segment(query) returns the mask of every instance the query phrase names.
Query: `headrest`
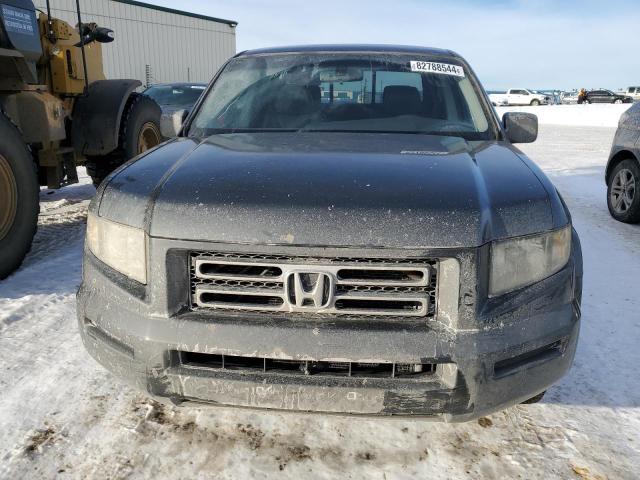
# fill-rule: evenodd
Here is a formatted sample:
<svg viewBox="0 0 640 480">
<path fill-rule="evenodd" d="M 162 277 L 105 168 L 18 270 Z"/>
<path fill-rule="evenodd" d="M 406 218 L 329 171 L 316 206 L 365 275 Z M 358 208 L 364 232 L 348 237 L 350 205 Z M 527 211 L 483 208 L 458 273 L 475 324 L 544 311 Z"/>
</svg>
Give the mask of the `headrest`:
<svg viewBox="0 0 640 480">
<path fill-rule="evenodd" d="M 295 85 L 287 85 L 280 89 L 276 97 L 274 109 L 277 113 L 287 114 L 292 115 L 311 112 L 320 105 L 321 98 L 320 91 L 320 87 L 316 85 L 305 86 Z"/>
<path fill-rule="evenodd" d="M 393 115 L 414 114 L 420 111 L 421 107 L 421 103 L 419 91 L 416 87 L 396 85 L 385 86 L 383 93 L 383 105 L 386 112 Z"/>
</svg>

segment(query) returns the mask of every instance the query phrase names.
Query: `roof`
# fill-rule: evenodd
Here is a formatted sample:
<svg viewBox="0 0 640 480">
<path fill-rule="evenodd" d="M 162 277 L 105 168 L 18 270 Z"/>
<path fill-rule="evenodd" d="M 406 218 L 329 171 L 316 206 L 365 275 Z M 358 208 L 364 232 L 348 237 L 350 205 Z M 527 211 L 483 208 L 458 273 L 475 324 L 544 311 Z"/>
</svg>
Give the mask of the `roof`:
<svg viewBox="0 0 640 480">
<path fill-rule="evenodd" d="M 281 53 L 314 52 L 345 52 L 408 53 L 435 55 L 460 56 L 450 50 L 417 46 L 397 45 L 365 44 L 320 44 L 318 45 L 304 45 L 273 47 L 260 49 L 248 50 L 240 53 L 238 56 L 262 54 Z"/>
<path fill-rule="evenodd" d="M 199 14 L 151 4 L 135 0 L 112 0 L 116 2 L 155 10 L 173 14 L 185 16 L 219 23 L 223 23 L 233 27 L 237 26 L 238 22 L 234 20 L 230 20 L 213 17 Z"/>
</svg>

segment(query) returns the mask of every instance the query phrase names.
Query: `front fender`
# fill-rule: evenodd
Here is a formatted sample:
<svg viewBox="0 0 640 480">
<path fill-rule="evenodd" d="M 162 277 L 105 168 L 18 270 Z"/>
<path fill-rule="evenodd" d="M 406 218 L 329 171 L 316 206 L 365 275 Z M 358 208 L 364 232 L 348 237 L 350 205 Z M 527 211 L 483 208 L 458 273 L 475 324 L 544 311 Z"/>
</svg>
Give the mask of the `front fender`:
<svg viewBox="0 0 640 480">
<path fill-rule="evenodd" d="M 84 155 L 95 156 L 105 155 L 115 150 L 118 146 L 118 140 L 122 115 L 127 101 L 131 93 L 138 87 L 142 85 L 140 81 L 132 79 L 120 79 L 118 80 L 101 80 L 91 83 L 86 94 L 78 98 L 74 104 L 71 136 L 74 149 Z"/>
</svg>

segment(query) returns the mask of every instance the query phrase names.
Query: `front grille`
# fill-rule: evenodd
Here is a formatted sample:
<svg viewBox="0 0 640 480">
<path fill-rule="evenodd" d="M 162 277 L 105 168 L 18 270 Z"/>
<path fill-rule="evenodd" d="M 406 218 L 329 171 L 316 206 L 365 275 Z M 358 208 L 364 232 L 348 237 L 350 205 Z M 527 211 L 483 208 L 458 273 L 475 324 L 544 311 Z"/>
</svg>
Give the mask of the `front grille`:
<svg viewBox="0 0 640 480">
<path fill-rule="evenodd" d="M 247 373 L 269 373 L 295 375 L 336 376 L 370 378 L 413 378 L 432 375 L 436 372 L 436 363 L 430 363 L 351 362 L 339 361 L 318 361 L 279 359 L 266 357 L 255 357 L 176 351 L 171 352 L 172 363 L 188 367 L 237 371 Z"/>
<path fill-rule="evenodd" d="M 379 317 L 428 317 L 434 315 L 436 308 L 436 292 L 438 264 L 435 259 L 407 258 L 326 257 L 222 253 L 217 252 L 190 252 L 191 305 L 193 309 L 251 311 L 279 314 L 302 314 L 323 316 L 350 315 L 371 315 Z"/>
</svg>

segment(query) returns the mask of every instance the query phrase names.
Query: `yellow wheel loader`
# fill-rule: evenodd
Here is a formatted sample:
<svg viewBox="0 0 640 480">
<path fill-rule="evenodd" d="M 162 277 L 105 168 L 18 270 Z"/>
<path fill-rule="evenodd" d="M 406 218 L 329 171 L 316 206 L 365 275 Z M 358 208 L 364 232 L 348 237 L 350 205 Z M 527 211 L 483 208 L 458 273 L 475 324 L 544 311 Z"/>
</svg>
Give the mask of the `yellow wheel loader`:
<svg viewBox="0 0 640 480">
<path fill-rule="evenodd" d="M 39 207 L 39 186 L 58 188 L 78 181 L 76 166 L 83 163 L 96 186 L 114 169 L 129 159 L 160 143 L 160 108 L 152 99 L 135 92 L 142 82 L 130 79 L 106 79 L 103 71 L 102 44 L 113 40 L 113 31 L 92 23 L 83 23 L 78 0 L 76 4 L 78 21 L 75 27 L 51 16 L 49 0 L 44 11 L 36 10 L 32 0 L 0 0 L 0 279 L 4 278 L 18 267 L 29 250 L 36 230 Z"/>
</svg>

